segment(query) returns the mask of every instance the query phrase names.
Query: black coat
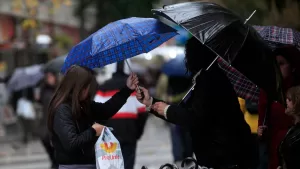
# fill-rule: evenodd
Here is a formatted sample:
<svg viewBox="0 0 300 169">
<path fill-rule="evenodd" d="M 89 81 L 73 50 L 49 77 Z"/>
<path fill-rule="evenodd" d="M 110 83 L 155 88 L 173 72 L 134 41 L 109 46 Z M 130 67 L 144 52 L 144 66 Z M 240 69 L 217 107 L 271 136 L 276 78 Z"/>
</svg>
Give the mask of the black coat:
<svg viewBox="0 0 300 169">
<path fill-rule="evenodd" d="M 199 164 L 200 165 L 217 169 L 221 166 L 233 165 L 248 166 L 256 166 L 256 152 L 254 139 L 252 138 L 250 128 L 244 119 L 243 113 L 241 112 L 237 96 L 230 82 L 224 73 L 217 65 L 213 65 L 208 71 L 202 72 L 196 81 L 197 83 L 193 92 L 186 105 L 183 107 L 172 105 L 167 109 L 167 121 L 179 125 L 188 127 L 191 134 L 193 145 L 193 149 Z M 152 111 L 153 113 L 161 118 L 163 117 Z M 157 100 L 153 99 L 155 103 Z"/>
<path fill-rule="evenodd" d="M 300 167 L 300 127 L 300 123 L 297 123 L 296 125 L 291 128 L 288 132 L 286 136 L 283 140 L 280 146 L 279 150 L 281 166 L 285 166 L 284 169 L 299 169 Z"/>
<path fill-rule="evenodd" d="M 48 111 L 48 107 L 52 97 L 55 91 L 55 87 L 44 84 L 42 87 L 41 91 L 41 95 L 40 102 L 41 103 L 43 108 L 42 117 L 40 121 L 39 122 L 39 129 L 38 127 L 39 134 L 41 138 L 45 138 L 49 135 L 47 127 Z"/>
<path fill-rule="evenodd" d="M 59 164 L 95 164 L 95 151 L 94 146 L 98 138 L 94 135 L 96 135 L 96 131 L 91 127 L 95 121 L 99 122 L 100 121 L 104 122 L 110 118 L 125 104 L 127 99 L 133 91 L 126 87 L 122 89 L 111 98 L 110 100 L 103 104 L 101 103 L 92 102 L 90 111 L 91 109 L 92 118 L 84 117 L 79 120 L 75 121 L 72 116 L 71 111 L 71 106 L 67 104 L 63 104 L 59 105 L 55 111 L 53 127 L 54 132 L 51 138 L 55 151 L 56 159 Z"/>
</svg>

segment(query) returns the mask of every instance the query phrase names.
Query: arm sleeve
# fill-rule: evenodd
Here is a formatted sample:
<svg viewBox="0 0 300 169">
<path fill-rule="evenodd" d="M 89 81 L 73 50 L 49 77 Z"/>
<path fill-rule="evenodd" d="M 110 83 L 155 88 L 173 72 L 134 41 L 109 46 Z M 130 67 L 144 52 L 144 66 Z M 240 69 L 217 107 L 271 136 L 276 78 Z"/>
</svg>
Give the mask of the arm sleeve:
<svg viewBox="0 0 300 169">
<path fill-rule="evenodd" d="M 264 125 L 263 124 L 265 117 L 266 113 L 267 103 L 266 93 L 262 90 L 260 92 L 258 107 L 258 126 Z"/>
<path fill-rule="evenodd" d="M 118 92 L 107 101 L 104 103 L 98 103 L 93 101 L 91 105 L 91 110 L 95 118 L 95 120 L 108 120 L 118 112 L 126 102 L 128 98 L 133 91 L 127 87 L 125 87 Z"/>
<path fill-rule="evenodd" d="M 206 106 L 204 106 L 203 101 L 201 101 L 203 97 L 208 97 L 205 99 L 209 100 L 211 96 L 207 95 L 207 96 L 200 91 L 199 93 L 195 93 L 195 97 L 192 98 L 192 102 L 190 106 L 184 107 L 174 105 L 170 105 L 168 108 L 166 113 L 167 119 L 163 116 L 160 115 L 156 112 L 152 110 L 151 109 L 151 113 L 158 117 L 167 121 L 174 124 L 183 126 L 190 127 L 194 122 L 197 118 L 197 123 L 201 125 L 204 124 L 207 118 L 207 114 L 210 112 L 206 110 L 206 107 L 209 109 L 210 106 L 213 106 L 214 102 L 212 100 L 212 103 L 206 102 L 205 103 Z M 160 102 L 159 100 L 155 99 L 153 99 L 153 104 L 156 102 Z"/>
<path fill-rule="evenodd" d="M 90 143 L 96 136 L 96 131 L 91 127 L 81 133 L 77 133 L 77 128 L 75 123 L 72 119 L 72 116 L 69 108 L 65 106 L 61 106 L 56 110 L 53 123 L 54 129 L 55 134 L 58 136 L 63 146 L 66 151 L 72 151 L 78 149 L 79 149 L 86 144 Z"/>
</svg>

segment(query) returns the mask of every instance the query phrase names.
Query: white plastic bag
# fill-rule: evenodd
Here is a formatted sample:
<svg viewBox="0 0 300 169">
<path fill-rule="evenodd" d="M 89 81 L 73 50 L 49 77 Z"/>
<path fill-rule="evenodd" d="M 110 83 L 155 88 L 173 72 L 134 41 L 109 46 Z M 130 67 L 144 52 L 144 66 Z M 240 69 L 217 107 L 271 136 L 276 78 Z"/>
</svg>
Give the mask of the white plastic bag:
<svg viewBox="0 0 300 169">
<path fill-rule="evenodd" d="M 20 98 L 17 102 L 17 111 L 16 111 L 18 116 L 20 116 L 26 119 L 29 119 L 34 120 L 36 117 L 36 115 L 34 107 L 31 101 L 30 101 L 25 98 Z"/>
<path fill-rule="evenodd" d="M 97 169 L 124 169 L 124 162 L 121 150 L 121 147 L 119 142 L 112 133 L 109 128 L 105 127 L 102 132 L 95 145 L 96 163 Z"/>
</svg>

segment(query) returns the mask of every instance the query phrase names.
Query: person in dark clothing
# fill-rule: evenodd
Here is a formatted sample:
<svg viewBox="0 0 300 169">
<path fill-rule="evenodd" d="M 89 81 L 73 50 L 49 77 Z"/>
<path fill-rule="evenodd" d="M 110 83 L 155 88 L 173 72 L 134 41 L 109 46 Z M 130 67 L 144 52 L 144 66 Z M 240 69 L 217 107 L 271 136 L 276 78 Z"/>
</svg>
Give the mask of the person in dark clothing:
<svg viewBox="0 0 300 169">
<path fill-rule="evenodd" d="M 43 107 L 43 115 L 40 121 L 39 122 L 39 133 L 41 140 L 42 144 L 44 147 L 51 161 L 51 167 L 52 169 L 56 169 L 58 168 L 58 164 L 56 162 L 54 154 L 54 150 L 52 146 L 51 146 L 49 133 L 47 127 L 48 107 L 53 94 L 54 94 L 56 85 L 58 80 L 57 76 L 56 76 L 55 72 L 45 72 L 45 80 L 41 87 L 41 91 L 40 101 Z"/>
<path fill-rule="evenodd" d="M 244 119 L 243 113 L 241 112 L 237 96 L 230 82 L 224 72 L 219 68 L 217 64 L 213 64 L 208 71 L 206 69 L 216 56 L 208 48 L 203 45 L 195 38 L 191 38 L 186 45 L 186 66 L 188 70 L 192 75 L 196 75 L 202 69 L 202 73 L 196 79 L 196 85 L 190 96 L 187 100 L 185 106 L 168 105 L 165 103 L 149 96 L 148 89 L 141 88 L 145 96 L 142 101 L 140 92 L 137 93 L 137 97 L 141 102 L 147 106 L 147 110 L 151 107 L 151 112 L 158 117 L 175 124 L 188 127 L 191 134 L 193 145 L 193 149 L 197 159 L 198 164 L 209 168 L 220 169 L 247 169 L 256 167 L 257 163 L 257 152 L 255 148 L 255 142 L 251 134 L 250 128 Z"/>
<path fill-rule="evenodd" d="M 138 79 L 135 74 L 131 74 L 127 80 L 125 86 L 108 101 L 105 103 L 97 103 L 92 100 L 96 91 L 97 85 L 96 79 L 92 70 L 84 67 L 73 65 L 66 73 L 56 90 L 50 102 L 48 113 L 48 128 L 51 135 L 51 139 L 55 152 L 56 161 L 59 165 L 59 169 L 74 169 L 78 168 L 83 169 L 95 169 L 96 167 L 95 153 L 94 146 L 104 127 L 103 125 L 99 124 L 107 120 L 117 113 L 120 108 L 125 104 L 128 98 L 138 84 Z"/>
<path fill-rule="evenodd" d="M 125 169 L 132 169 L 134 168 L 136 152 L 137 142 L 141 137 L 143 133 L 148 114 L 146 112 L 146 107 L 137 100 L 134 92 L 129 98 L 124 106 L 109 120 L 107 122 L 105 125 L 114 128 L 113 132 L 117 139 L 119 140 L 121 147 L 124 160 L 124 165 Z M 97 93 L 95 97 L 95 101 L 98 102 L 105 103 L 114 94 L 122 88 L 122 84 L 126 82 L 128 75 L 125 74 L 124 69 L 124 63 L 123 61 L 116 64 L 117 68 L 111 79 L 107 80 L 105 83 L 100 86 Z"/>
<path fill-rule="evenodd" d="M 22 141 L 23 144 L 27 145 L 30 140 L 30 138 L 34 136 L 34 119 L 24 117 L 19 115 L 19 117 L 18 117 L 20 121 L 23 132 L 23 136 Z M 23 89 L 20 91 L 21 95 L 18 100 L 21 98 L 23 98 L 29 101 L 29 102 L 33 102 L 34 101 L 34 97 L 33 88 L 31 87 Z M 19 111 L 18 109 L 17 111 Z"/>
<path fill-rule="evenodd" d="M 299 169 L 300 167 L 300 160 L 299 162 L 300 156 L 300 86 L 296 86 L 289 89 L 287 93 L 287 100 L 286 98 L 287 107 L 285 113 L 290 116 L 293 117 L 294 123 L 294 124 L 288 131 L 286 135 L 282 141 L 279 147 L 279 162 L 280 166 L 277 168 L 282 169 Z"/>
</svg>

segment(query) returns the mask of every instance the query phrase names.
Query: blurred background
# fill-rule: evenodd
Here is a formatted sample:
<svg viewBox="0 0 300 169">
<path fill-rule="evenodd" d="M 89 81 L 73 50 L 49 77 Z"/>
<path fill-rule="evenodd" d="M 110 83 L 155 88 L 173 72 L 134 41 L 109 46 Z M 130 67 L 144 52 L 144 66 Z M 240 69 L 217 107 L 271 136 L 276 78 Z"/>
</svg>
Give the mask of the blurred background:
<svg viewBox="0 0 300 169">
<path fill-rule="evenodd" d="M 0 112 L 0 169 L 48 169 L 50 164 L 48 157 L 40 142 L 33 136 L 27 144 L 20 144 L 24 133 L 17 117 L 13 93 L 18 91 L 8 89 L 9 80 L 18 69 L 28 68 L 34 65 L 40 66 L 58 57 L 66 55 L 72 46 L 76 44 L 100 28 L 109 23 L 116 20 L 133 16 L 142 17 L 153 17 L 150 9 L 187 1 L 181 0 L 0 0 Z M 211 0 L 232 10 L 245 19 L 255 10 L 257 11 L 248 23 L 256 25 L 272 25 L 300 29 L 300 0 Z M 148 87 L 153 95 L 164 99 L 163 90 L 164 81 L 161 75 L 161 71 L 163 64 L 176 57 L 184 54 L 184 45 L 190 35 L 183 30 L 179 30 L 180 34 L 158 48 L 148 53 L 132 58 L 131 63 L 132 69 L 139 74 L 144 86 Z M 136 160 L 136 168 L 146 165 L 150 168 L 158 168 L 162 163 L 173 162 L 171 136 L 169 126 L 160 120 L 149 117 L 146 125 L 144 134 L 138 145 Z M 98 70 L 98 80 L 99 84 L 111 78 L 114 71 L 113 65 Z M 245 115 L 251 125 L 256 125 L 257 117 L 255 110 Z M 40 118 L 37 114 L 32 122 L 34 128 L 35 121 Z M 40 105 L 37 104 L 36 113 Z M 252 131 L 255 135 L 256 128 Z M 173 27 L 179 29 L 178 25 Z"/>
</svg>

